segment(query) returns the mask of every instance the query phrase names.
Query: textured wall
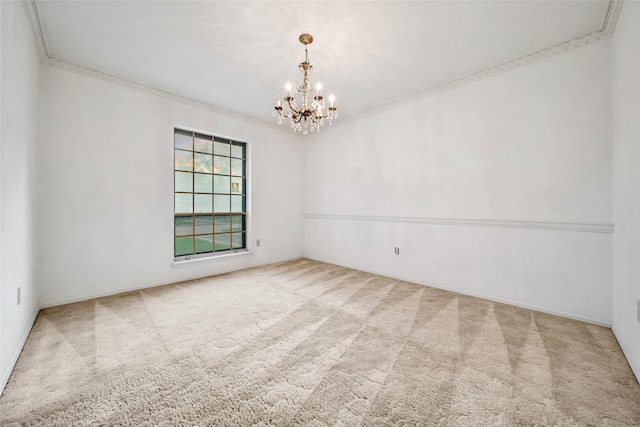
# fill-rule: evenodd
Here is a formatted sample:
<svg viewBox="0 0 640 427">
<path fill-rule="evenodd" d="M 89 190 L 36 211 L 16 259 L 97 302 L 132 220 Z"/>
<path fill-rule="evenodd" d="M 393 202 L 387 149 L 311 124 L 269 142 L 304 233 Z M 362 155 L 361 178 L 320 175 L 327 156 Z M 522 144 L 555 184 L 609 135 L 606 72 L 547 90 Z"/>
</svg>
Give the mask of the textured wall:
<svg viewBox="0 0 640 427">
<path fill-rule="evenodd" d="M 338 124 L 331 131 L 311 138 L 307 146 L 305 172 L 305 254 L 309 257 L 518 304 L 603 323 L 611 323 L 612 225 L 610 82 L 608 43 L 596 43 L 458 88 Z M 394 255 L 394 247 L 400 247 L 400 255 Z"/>
<path fill-rule="evenodd" d="M 1 250 L 0 261 L 0 391 L 4 386 L 35 318 L 38 302 L 38 290 L 34 279 L 35 261 L 35 246 L 34 219 L 36 206 L 35 193 L 35 166 L 39 93 L 38 85 L 40 65 L 30 24 L 21 2 L 1 2 L 1 76 L 0 89 L 1 93 L 0 146 L 0 236 Z M 22 303 L 17 305 L 17 287 L 21 287 Z"/>
<path fill-rule="evenodd" d="M 40 248 L 39 279 L 41 286 L 41 303 L 47 305 L 213 274 L 302 256 L 302 222 L 300 214 L 302 197 L 301 169 L 304 146 L 291 134 L 200 109 L 53 67 L 43 67 L 42 126 L 38 167 L 42 183 L 39 199 L 41 203 L 38 219 Z M 249 142 L 252 183 L 251 242 L 261 238 L 262 245 L 250 254 L 172 269 L 173 254 L 173 126 L 192 128 Z"/>
<path fill-rule="evenodd" d="M 614 214 L 616 228 L 614 238 L 613 328 L 637 377 L 640 378 L 640 324 L 637 319 L 637 303 L 640 299 L 640 212 L 640 123 L 639 119 L 640 103 L 640 29 L 640 4 L 635 2 L 625 2 L 612 41 L 613 97 L 612 114 L 613 118 Z"/>
</svg>

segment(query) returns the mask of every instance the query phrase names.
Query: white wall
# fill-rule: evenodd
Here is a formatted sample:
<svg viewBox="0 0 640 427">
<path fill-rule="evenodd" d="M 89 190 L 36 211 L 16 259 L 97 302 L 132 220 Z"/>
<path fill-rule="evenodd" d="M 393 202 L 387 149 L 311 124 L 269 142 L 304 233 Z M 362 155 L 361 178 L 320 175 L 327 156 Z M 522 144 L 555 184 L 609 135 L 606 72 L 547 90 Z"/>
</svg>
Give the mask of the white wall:
<svg viewBox="0 0 640 427">
<path fill-rule="evenodd" d="M 388 110 L 345 121 L 307 141 L 305 172 L 305 253 L 308 257 L 548 311 L 607 324 L 611 322 L 612 239 L 611 228 L 612 173 L 609 50 L 606 43 L 597 43 L 430 97 L 396 106 Z M 583 231 L 582 222 L 597 223 L 596 232 Z M 489 221 L 498 227 L 486 227 L 476 219 Z M 554 230 L 556 222 L 566 223 L 563 230 Z M 394 247 L 400 247 L 400 255 L 394 255 Z"/>
<path fill-rule="evenodd" d="M 613 42 L 613 98 L 611 89 L 610 46 L 607 42 L 585 47 L 459 88 L 356 119 L 340 121 L 332 128 L 302 141 L 292 135 L 55 68 L 39 66 L 30 27 L 21 4 L 2 1 L 0 9 L 1 51 L 0 180 L 0 367 L 4 386 L 38 306 L 37 290 L 43 305 L 51 305 L 304 256 L 602 323 L 611 323 L 637 374 L 640 342 L 634 302 L 640 297 L 638 258 L 640 239 L 637 166 L 639 130 L 633 114 L 638 111 L 638 4 L 625 3 Z M 186 126 L 251 142 L 253 193 L 251 240 L 261 238 L 262 246 L 249 255 L 172 269 L 172 128 Z M 610 233 L 613 190 L 615 194 L 616 234 Z M 22 286 L 23 304 L 15 306 L 16 286 Z M 615 158 L 611 147 L 612 111 Z M 612 162 L 617 170 L 612 191 Z M 615 270 L 613 298 L 611 285 Z"/>
<path fill-rule="evenodd" d="M 1 25 L 0 136 L 0 273 L 0 391 L 4 388 L 37 313 L 38 295 L 34 274 L 35 256 L 34 241 L 35 189 L 35 166 L 39 92 L 38 85 L 40 66 L 35 43 L 30 24 L 21 2 L 0 2 Z M 17 287 L 21 287 L 22 303 L 17 305 Z"/>
<path fill-rule="evenodd" d="M 53 67 L 42 67 L 42 116 L 38 162 L 40 180 L 38 222 L 39 254 L 38 278 L 42 305 L 49 305 L 234 270 L 303 256 L 301 215 L 303 143 L 289 133 L 186 105 Z M 252 199 L 252 240 L 261 239 L 261 245 L 250 254 L 173 269 L 173 126 L 184 126 L 249 142 L 251 151 Z"/>
<path fill-rule="evenodd" d="M 640 378 L 640 323 L 637 319 L 638 312 L 637 303 L 640 299 L 640 92 L 640 2 L 624 2 L 612 41 L 612 93 L 613 97 L 612 110 L 613 121 L 614 207 L 615 229 L 613 250 L 614 256 L 613 306 L 613 329 L 637 377 Z"/>
</svg>

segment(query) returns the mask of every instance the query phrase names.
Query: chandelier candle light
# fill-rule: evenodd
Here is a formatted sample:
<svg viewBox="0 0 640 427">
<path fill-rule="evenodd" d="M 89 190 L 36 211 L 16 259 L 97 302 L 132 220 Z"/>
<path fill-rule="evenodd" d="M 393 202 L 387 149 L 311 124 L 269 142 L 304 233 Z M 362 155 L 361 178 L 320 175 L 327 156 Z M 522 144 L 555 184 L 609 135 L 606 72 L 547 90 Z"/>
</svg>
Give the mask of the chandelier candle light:
<svg viewBox="0 0 640 427">
<path fill-rule="evenodd" d="M 291 126 L 295 132 L 301 131 L 305 136 L 310 131 L 315 131 L 319 132 L 324 123 L 324 119 L 328 119 L 330 126 L 333 119 L 337 118 L 337 109 L 334 104 L 335 98 L 332 94 L 329 98 L 330 107 L 326 107 L 324 99 L 321 91 L 322 87 L 320 83 L 317 84 L 313 100 L 309 106 L 309 93 L 311 90 L 309 79 L 309 73 L 313 67 L 309 61 L 308 56 L 307 45 L 313 43 L 313 37 L 309 34 L 302 34 L 299 38 L 300 42 L 305 45 L 305 61 L 298 65 L 303 71 L 303 85 L 294 87 L 288 82 L 286 88 L 287 93 L 284 97 L 284 103 L 281 105 L 280 97 L 278 97 L 277 104 L 274 108 L 272 115 L 278 119 L 278 124 L 281 125 L 283 118 L 289 118 Z M 294 93 L 302 93 L 300 102 L 296 101 Z"/>
</svg>

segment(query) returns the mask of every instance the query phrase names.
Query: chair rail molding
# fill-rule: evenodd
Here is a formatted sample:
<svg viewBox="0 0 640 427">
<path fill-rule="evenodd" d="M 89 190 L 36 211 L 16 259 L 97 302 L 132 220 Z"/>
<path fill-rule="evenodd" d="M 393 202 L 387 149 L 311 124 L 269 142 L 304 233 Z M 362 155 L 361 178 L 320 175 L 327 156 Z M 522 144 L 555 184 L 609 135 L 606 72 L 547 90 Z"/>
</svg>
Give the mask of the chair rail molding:
<svg viewBox="0 0 640 427">
<path fill-rule="evenodd" d="M 304 213 L 302 218 L 312 220 L 334 220 L 368 222 L 402 223 L 411 224 L 488 227 L 531 229 L 578 232 L 603 233 L 613 233 L 614 229 L 614 223 L 567 221 L 514 220 L 510 219 L 476 219 L 460 218 L 428 217 L 414 217 L 371 215 L 336 214 Z"/>
</svg>

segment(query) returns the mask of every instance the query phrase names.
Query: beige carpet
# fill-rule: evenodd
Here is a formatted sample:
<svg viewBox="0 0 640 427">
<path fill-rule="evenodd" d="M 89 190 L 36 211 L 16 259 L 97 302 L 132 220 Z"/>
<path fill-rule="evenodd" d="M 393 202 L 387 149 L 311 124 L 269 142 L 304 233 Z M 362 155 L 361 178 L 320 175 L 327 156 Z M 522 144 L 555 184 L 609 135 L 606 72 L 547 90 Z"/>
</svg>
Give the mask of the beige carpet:
<svg viewBox="0 0 640 427">
<path fill-rule="evenodd" d="M 345 426 L 430 425 L 455 426 L 512 425 L 640 425 L 640 389 L 610 329 L 308 260 L 300 260 L 42 310 L 0 402 L 0 425 L 207 425 L 224 426 L 267 425 Z"/>
</svg>

